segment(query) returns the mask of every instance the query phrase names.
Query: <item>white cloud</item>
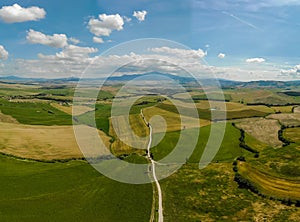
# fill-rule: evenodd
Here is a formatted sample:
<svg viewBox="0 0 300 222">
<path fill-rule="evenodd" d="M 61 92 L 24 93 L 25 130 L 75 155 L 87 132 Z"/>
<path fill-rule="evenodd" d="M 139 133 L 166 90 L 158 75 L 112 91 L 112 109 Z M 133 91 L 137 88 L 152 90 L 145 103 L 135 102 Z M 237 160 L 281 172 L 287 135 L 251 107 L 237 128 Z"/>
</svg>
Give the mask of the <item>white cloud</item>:
<svg viewBox="0 0 300 222">
<path fill-rule="evenodd" d="M 93 42 L 96 43 L 104 43 L 104 40 L 102 38 L 98 37 L 93 37 Z"/>
<path fill-rule="evenodd" d="M 0 10 L 0 19 L 7 23 L 16 23 L 30 21 L 36 21 L 45 18 L 46 12 L 44 9 L 37 7 L 32 7 L 24 8 L 17 4 L 15 4 L 11 6 L 3 6 Z"/>
<path fill-rule="evenodd" d="M 283 69 L 281 70 L 281 74 L 285 76 L 293 76 L 300 75 L 300 64 L 298 65 L 297 65 L 290 69 Z"/>
<path fill-rule="evenodd" d="M 160 53 L 172 55 L 177 57 L 190 58 L 197 59 L 205 57 L 208 54 L 201 49 L 195 50 L 194 50 L 174 48 L 166 47 L 161 47 L 159 48 L 152 48 L 148 49 L 149 51 L 157 53 Z"/>
<path fill-rule="evenodd" d="M 70 40 L 69 41 L 73 43 L 74 44 L 79 44 L 80 42 L 81 41 L 73 37 L 72 37 L 68 39 Z"/>
<path fill-rule="evenodd" d="M 126 16 L 123 16 L 124 20 L 127 22 L 131 22 L 132 20 L 132 19 Z"/>
<path fill-rule="evenodd" d="M 6 60 L 7 59 L 9 54 L 6 50 L 1 44 L 0 47 L 0 60 Z"/>
<path fill-rule="evenodd" d="M 119 31 L 123 29 L 124 21 L 122 17 L 118 14 L 112 15 L 100 14 L 99 17 L 99 19 L 91 18 L 88 23 L 88 27 L 91 33 L 95 34 L 97 36 L 109 36 L 113 30 L 115 30 Z"/>
<path fill-rule="evenodd" d="M 57 60 L 82 61 L 90 57 L 88 56 L 99 51 L 95 48 L 87 47 L 83 47 L 72 45 L 67 45 L 61 52 L 54 54 L 56 55 L 48 55 L 38 54 L 39 58 L 44 59 Z"/>
<path fill-rule="evenodd" d="M 135 17 L 140 21 L 144 21 L 145 19 L 146 14 L 147 16 L 147 11 L 143 10 L 144 11 L 134 11 L 133 16 Z"/>
<path fill-rule="evenodd" d="M 51 36 L 52 35 L 46 35 L 40 32 L 30 29 L 27 33 L 26 39 L 31 43 L 34 44 L 40 44 L 49 46 L 57 48 L 62 48 L 68 45 L 68 39 L 66 35 L 64 34 L 55 34 Z"/>
<path fill-rule="evenodd" d="M 227 56 L 223 53 L 219 53 L 218 58 L 223 59 Z"/>
<path fill-rule="evenodd" d="M 217 67 L 204 64 L 200 59 L 206 54 L 201 50 L 183 49 L 179 48 L 163 47 L 149 49 L 144 53 L 140 53 L 134 52 L 126 54 L 100 55 L 92 55 L 97 52 L 97 48 L 81 47 L 73 45 L 68 45 L 56 54 L 50 55 L 38 54 L 39 59 L 29 60 L 14 60 L 10 67 L 6 64 L 4 69 L 0 69 L 0 74 L 11 75 L 22 75 L 34 77 L 46 77 L 51 78 L 75 76 L 80 77 L 86 69 L 86 77 L 106 77 L 113 70 L 117 70 L 115 74 L 118 75 L 138 73 L 144 73 L 154 71 L 179 75 L 187 71 L 200 78 L 212 78 L 215 76 L 219 78 L 244 81 L 266 79 L 264 80 L 281 79 L 285 80 L 289 79 L 280 72 L 282 67 L 277 67 L 269 63 L 263 63 L 258 66 L 250 66 L 243 63 L 236 66 Z M 300 65 L 290 69 L 289 71 L 296 72 L 300 69 Z M 299 78 L 300 71 L 298 77 L 288 76 L 290 78 Z"/>
<path fill-rule="evenodd" d="M 265 62 L 265 59 L 263 58 L 250 58 L 245 60 L 247 61 L 245 62 L 250 63 L 261 63 Z"/>
</svg>

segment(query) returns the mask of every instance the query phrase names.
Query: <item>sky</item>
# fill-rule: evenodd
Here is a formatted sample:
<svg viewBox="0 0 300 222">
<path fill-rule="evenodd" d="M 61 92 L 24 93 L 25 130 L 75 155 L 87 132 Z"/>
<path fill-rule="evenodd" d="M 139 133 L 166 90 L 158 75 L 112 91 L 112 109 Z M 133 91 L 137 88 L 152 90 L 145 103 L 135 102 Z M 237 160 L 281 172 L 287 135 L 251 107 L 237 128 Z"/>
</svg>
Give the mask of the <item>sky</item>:
<svg viewBox="0 0 300 222">
<path fill-rule="evenodd" d="M 49 1 L 35 0 L 25 0 L 19 1 L 1 0 L 0 5 L 0 76 L 7 76 L 11 75 L 29 77 L 56 78 L 60 77 L 81 76 L 91 62 L 94 66 L 94 70 L 90 73 L 90 77 L 99 77 L 107 74 L 113 67 L 117 68 L 128 63 L 132 63 L 131 70 L 125 69 L 129 73 L 143 72 L 150 62 L 140 62 L 146 58 L 165 60 L 165 63 L 157 64 L 159 71 L 177 74 L 178 70 L 175 66 L 181 67 L 197 75 L 206 74 L 222 78 L 242 81 L 259 80 L 298 80 L 300 76 L 300 0 L 209 0 L 130 0 L 126 1 L 118 0 L 53 0 Z M 126 42 L 144 38 L 149 39 L 126 44 Z M 118 46 L 125 43 L 126 49 Z M 134 46 L 139 44 L 140 48 Z"/>
</svg>

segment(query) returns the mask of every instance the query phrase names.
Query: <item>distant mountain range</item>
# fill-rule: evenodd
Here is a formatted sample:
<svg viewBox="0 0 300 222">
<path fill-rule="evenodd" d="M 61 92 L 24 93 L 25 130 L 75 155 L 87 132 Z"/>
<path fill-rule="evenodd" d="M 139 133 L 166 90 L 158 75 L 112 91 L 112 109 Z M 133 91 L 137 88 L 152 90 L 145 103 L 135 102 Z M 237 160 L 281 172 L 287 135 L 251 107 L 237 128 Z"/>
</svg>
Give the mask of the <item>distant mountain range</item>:
<svg viewBox="0 0 300 222">
<path fill-rule="evenodd" d="M 291 87 L 300 86 L 300 80 L 292 81 L 263 81 L 265 80 L 257 81 L 243 82 L 239 81 L 235 81 L 223 79 L 200 79 L 201 84 L 204 86 L 216 85 L 217 80 L 222 88 L 240 87 L 253 88 L 287 88 Z M 112 76 L 106 79 L 104 78 L 90 78 L 80 79 L 83 81 L 103 80 L 114 82 L 118 82 L 120 83 L 130 81 L 139 78 L 143 81 L 160 81 L 169 78 L 177 81 L 182 84 L 195 83 L 195 79 L 191 77 L 179 76 L 165 73 L 151 72 L 152 73 L 138 74 L 127 75 L 117 76 Z M 44 78 L 29 78 L 14 76 L 6 76 L 4 77 L 0 77 L 0 82 L 13 84 L 16 83 L 34 84 L 43 83 L 51 83 L 55 84 L 55 83 L 78 82 L 80 78 L 75 77 L 63 78 L 50 79 Z"/>
</svg>

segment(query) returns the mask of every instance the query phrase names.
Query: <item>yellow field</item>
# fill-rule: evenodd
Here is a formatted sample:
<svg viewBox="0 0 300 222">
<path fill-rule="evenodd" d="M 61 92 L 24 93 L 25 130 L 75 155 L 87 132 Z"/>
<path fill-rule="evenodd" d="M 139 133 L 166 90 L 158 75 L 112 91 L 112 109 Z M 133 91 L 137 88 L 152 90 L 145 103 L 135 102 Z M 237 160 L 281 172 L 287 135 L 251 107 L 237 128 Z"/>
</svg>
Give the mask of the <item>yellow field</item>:
<svg viewBox="0 0 300 222">
<path fill-rule="evenodd" d="M 266 119 L 262 118 L 250 118 L 240 122 L 236 121 L 236 125 L 237 127 L 242 129 L 251 136 L 260 141 L 264 143 L 274 147 L 277 148 L 282 146 L 282 142 L 278 139 L 278 132 L 281 128 L 277 120 Z"/>
<path fill-rule="evenodd" d="M 258 100 L 266 98 L 273 96 L 274 96 L 272 92 L 264 90 L 255 90 L 247 89 L 244 91 L 241 90 L 235 91 L 230 92 L 231 98 L 232 96 L 233 101 L 242 101 L 242 100 L 246 103 L 252 103 L 257 101 Z"/>
<path fill-rule="evenodd" d="M 274 119 L 280 121 L 280 123 L 286 126 L 299 126 L 300 124 L 300 113 L 295 113 L 287 114 L 281 113 L 283 114 L 273 114 L 266 117 L 266 118 L 270 119 Z"/>
<path fill-rule="evenodd" d="M 263 142 L 258 140 L 251 136 L 246 133 L 245 136 L 245 141 L 246 145 L 247 145 L 256 150 L 260 152 L 261 151 L 269 147 L 269 145 Z"/>
<path fill-rule="evenodd" d="M 196 128 L 205 126 L 210 125 L 210 121 L 209 120 L 205 120 L 193 118 L 192 117 L 182 116 L 182 120 L 184 123 L 184 125 L 181 124 L 181 120 L 180 115 L 175 113 L 171 112 L 155 107 L 144 108 L 143 112 L 148 122 L 153 116 L 157 115 L 162 117 L 167 125 L 167 132 L 183 130 L 182 129 Z M 153 132 L 156 133 L 165 132 L 164 127 L 164 122 L 162 121 L 156 121 L 152 124 L 153 128 Z"/>
<path fill-rule="evenodd" d="M 53 107 L 58 109 L 70 115 L 72 115 L 72 106 L 67 106 L 61 105 L 57 103 L 51 103 L 51 107 L 52 105 Z M 92 108 L 85 106 L 76 106 L 76 109 L 74 109 L 74 114 L 75 116 L 80 115 L 93 110 Z"/>
<path fill-rule="evenodd" d="M 24 102 L 33 103 L 49 103 L 49 100 L 37 99 L 11 99 L 8 101 L 13 102 L 20 103 Z"/>
<path fill-rule="evenodd" d="M 75 137 L 72 126 L 37 126 L 0 122 L 0 152 L 20 157 L 27 158 L 42 160 L 62 159 L 75 158 L 79 158 L 83 157 L 83 156 L 76 142 Z M 109 139 L 103 132 L 99 131 L 99 134 L 104 141 L 109 148 Z M 93 157 L 98 156 L 97 150 L 89 150 L 89 157 Z M 84 129 L 90 127 L 84 126 L 80 126 Z"/>
<path fill-rule="evenodd" d="M 210 101 L 202 100 L 196 103 L 189 103 L 183 102 L 179 100 L 176 100 L 176 101 L 180 106 L 189 108 L 193 108 L 194 106 L 200 109 L 213 109 L 223 111 L 227 110 L 228 111 L 240 111 L 247 110 L 252 109 L 250 110 L 255 110 L 267 113 L 273 113 L 275 112 L 273 109 L 263 105 L 249 106 L 240 103 L 232 102 Z M 173 104 L 169 101 L 164 101 L 165 104 Z"/>
<path fill-rule="evenodd" d="M 300 113 L 300 106 L 298 106 L 294 108 L 294 113 Z"/>
<path fill-rule="evenodd" d="M 271 108 L 276 112 L 285 113 L 292 113 L 293 106 L 272 106 Z"/>
<path fill-rule="evenodd" d="M 289 129 L 285 129 L 284 132 L 284 137 L 289 140 L 297 143 L 300 144 L 300 128 L 287 128 Z"/>
<path fill-rule="evenodd" d="M 14 118 L 12 116 L 3 114 L 0 110 L 0 122 L 9 123 L 18 123 L 18 121 Z"/>
<path fill-rule="evenodd" d="M 263 172 L 259 170 L 245 162 L 239 162 L 238 167 L 238 172 L 246 179 L 252 182 L 257 189 L 263 194 L 274 197 L 285 198 L 283 199 L 289 198 L 293 200 L 300 200 L 300 178 L 290 179 L 278 178 L 266 172 Z"/>
<path fill-rule="evenodd" d="M 111 145 L 111 150 L 113 154 L 117 156 L 119 155 L 133 153 L 133 152 L 143 154 L 147 148 L 148 140 L 147 140 L 145 136 L 149 135 L 149 131 L 143 120 L 139 114 L 130 115 L 129 119 L 130 123 L 129 127 L 126 120 L 127 116 L 118 116 L 110 118 L 110 129 L 109 134 L 115 138 L 114 142 Z M 135 135 L 141 137 L 145 137 L 144 139 L 139 140 L 135 139 Z M 116 132 L 118 132 L 123 139 L 123 141 L 117 136 Z M 142 149 L 135 149 L 131 147 L 144 148 Z M 111 123 L 114 122 L 114 124 Z"/>
</svg>

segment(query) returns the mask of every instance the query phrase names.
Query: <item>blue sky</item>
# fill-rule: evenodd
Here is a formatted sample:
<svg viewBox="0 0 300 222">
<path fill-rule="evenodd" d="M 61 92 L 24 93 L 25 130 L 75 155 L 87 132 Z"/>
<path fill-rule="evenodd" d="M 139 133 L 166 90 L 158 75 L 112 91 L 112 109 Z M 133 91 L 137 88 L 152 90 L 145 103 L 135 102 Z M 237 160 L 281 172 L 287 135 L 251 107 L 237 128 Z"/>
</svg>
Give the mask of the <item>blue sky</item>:
<svg viewBox="0 0 300 222">
<path fill-rule="evenodd" d="M 53 0 L 49 1 L 35 0 L 14 1 L 2 0 L 0 4 L 0 75 L 29 75 L 38 76 L 55 77 L 67 75 L 77 75 L 71 71 L 65 72 L 37 72 L 50 67 L 47 66 L 36 69 L 36 64 L 59 64 L 73 58 L 73 63 L 81 57 L 88 59 L 98 55 L 110 48 L 124 42 L 141 38 L 162 38 L 178 42 L 187 46 L 194 50 L 201 49 L 206 54 L 198 58 L 204 59 L 216 70 L 216 74 L 223 78 L 242 80 L 271 79 L 298 79 L 300 75 L 299 56 L 300 46 L 299 42 L 300 30 L 300 0 L 226 0 L 222 1 L 214 0 L 134 0 L 130 1 L 112 0 L 72 0 Z M 14 15 L 14 10 L 18 10 L 25 14 Z M 134 10 L 139 15 L 133 16 Z"/>
</svg>

